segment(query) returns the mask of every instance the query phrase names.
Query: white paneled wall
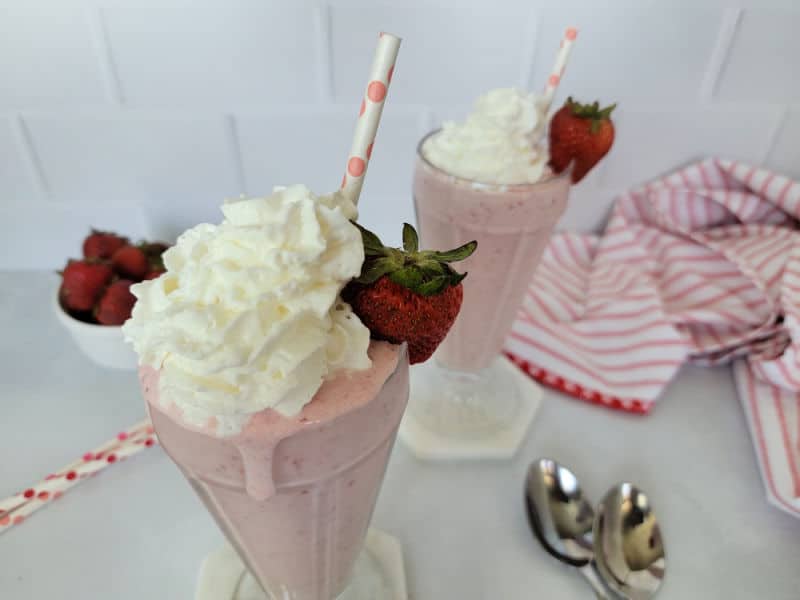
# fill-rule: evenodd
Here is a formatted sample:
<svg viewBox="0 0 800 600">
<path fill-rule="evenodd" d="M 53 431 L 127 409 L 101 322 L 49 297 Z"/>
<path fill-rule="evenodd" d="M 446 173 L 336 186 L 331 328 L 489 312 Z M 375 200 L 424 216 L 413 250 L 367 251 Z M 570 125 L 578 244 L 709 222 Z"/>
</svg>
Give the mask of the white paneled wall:
<svg viewBox="0 0 800 600">
<path fill-rule="evenodd" d="M 77 251 L 80 239 L 90 225 L 116 229 L 134 237 L 152 235 L 169 238 L 196 222 L 219 219 L 217 207 L 224 197 L 268 192 L 273 185 L 302 182 L 323 193 L 338 186 L 377 31 L 387 30 L 402 36 L 404 41 L 364 191 L 361 218 L 389 240 L 397 241 L 400 221 L 413 219 L 409 179 L 416 143 L 425 132 L 444 119 L 462 117 L 477 94 L 496 86 L 542 87 L 564 27 L 575 24 L 581 32 L 560 91 L 586 100 L 617 101 L 618 142 L 608 160 L 575 189 L 563 226 L 584 229 L 599 227 L 616 193 L 698 157 L 715 154 L 768 165 L 800 178 L 800 35 L 800 3 L 795 0 L 558 0 L 407 0 L 401 1 L 343 0 L 0 0 L 0 268 L 55 267 Z"/>
</svg>

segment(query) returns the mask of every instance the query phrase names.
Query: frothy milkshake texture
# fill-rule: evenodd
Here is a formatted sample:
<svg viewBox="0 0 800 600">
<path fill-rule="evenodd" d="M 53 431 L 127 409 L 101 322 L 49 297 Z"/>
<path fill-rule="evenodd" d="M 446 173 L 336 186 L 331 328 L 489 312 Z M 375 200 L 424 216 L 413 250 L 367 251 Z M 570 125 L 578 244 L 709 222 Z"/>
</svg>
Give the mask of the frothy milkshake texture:
<svg viewBox="0 0 800 600">
<path fill-rule="evenodd" d="M 277 189 L 269 197 L 228 201 L 221 207 L 225 218 L 220 225 L 201 224 L 185 232 L 163 256 L 167 272 L 155 280 L 143 282 L 131 288 L 137 300 L 132 317 L 123 328 L 139 355 L 141 364 L 159 371 L 159 397 L 176 407 L 184 424 L 222 436 L 237 434 L 253 415 L 270 408 L 285 416 L 295 415 L 310 401 L 326 379 L 339 371 L 369 369 L 368 351 L 370 332 L 338 295 L 347 282 L 359 274 L 364 257 L 360 233 L 350 221 L 357 215 L 354 205 L 340 194 L 316 197 L 306 186 L 298 185 Z"/>
<path fill-rule="evenodd" d="M 463 123 L 445 122 L 440 131 L 426 140 L 422 148 L 423 156 L 436 167 L 456 177 L 489 184 L 513 184 L 534 183 L 540 180 L 546 172 L 547 151 L 542 142 L 546 126 L 546 117 L 539 97 L 513 88 L 491 90 L 477 100 L 474 110 Z"/>
</svg>

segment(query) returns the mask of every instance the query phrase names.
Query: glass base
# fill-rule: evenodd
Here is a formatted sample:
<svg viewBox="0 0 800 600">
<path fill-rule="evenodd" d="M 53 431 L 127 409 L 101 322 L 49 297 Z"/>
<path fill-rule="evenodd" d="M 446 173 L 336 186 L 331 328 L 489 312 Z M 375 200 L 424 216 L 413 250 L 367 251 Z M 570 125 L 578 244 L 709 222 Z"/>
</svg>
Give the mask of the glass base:
<svg viewBox="0 0 800 600">
<path fill-rule="evenodd" d="M 348 587 L 333 600 L 408 600 L 401 547 L 396 538 L 378 530 L 370 529 L 364 548 L 358 558 Z M 294 600 L 294 596 L 289 591 L 273 590 L 265 592 L 245 567 L 235 551 L 229 544 L 206 558 L 201 570 L 195 600 Z"/>
<path fill-rule="evenodd" d="M 377 560 L 366 552 L 362 552 L 355 564 L 352 579 L 345 590 L 335 600 L 359 600 L 392 599 L 386 576 Z M 247 570 L 243 575 L 241 580 L 233 597 L 234 600 L 282 600 L 291 598 L 291 594 L 284 592 L 265 593 L 251 574 Z"/>
<path fill-rule="evenodd" d="M 431 460 L 494 458 L 511 458 L 523 440 L 538 409 L 542 394 L 541 389 L 505 357 L 498 356 L 488 368 L 475 373 L 462 372 L 442 367 L 434 361 L 413 367 L 409 403 L 400 431 L 400 437 L 418 457 Z"/>
<path fill-rule="evenodd" d="M 488 368 L 473 373 L 450 369 L 435 361 L 433 367 L 414 371 L 415 382 L 424 393 L 412 395 L 407 409 L 420 425 L 447 438 L 475 440 L 495 436 L 498 431 L 508 428 L 518 413 L 521 399 L 516 377 L 504 367 L 502 358 L 498 357 Z"/>
</svg>

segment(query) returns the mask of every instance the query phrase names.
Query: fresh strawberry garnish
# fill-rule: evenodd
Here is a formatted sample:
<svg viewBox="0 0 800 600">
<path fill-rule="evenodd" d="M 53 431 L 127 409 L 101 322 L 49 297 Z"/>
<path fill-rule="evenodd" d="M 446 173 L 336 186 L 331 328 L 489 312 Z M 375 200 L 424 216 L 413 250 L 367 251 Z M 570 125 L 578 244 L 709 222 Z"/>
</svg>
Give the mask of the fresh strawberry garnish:
<svg viewBox="0 0 800 600">
<path fill-rule="evenodd" d="M 163 274 L 165 271 L 162 269 L 158 270 L 152 270 L 147 273 L 143 278 L 143 280 L 151 280 L 156 278 Z"/>
<path fill-rule="evenodd" d="M 148 258 L 160 258 L 164 251 L 165 251 L 169 248 L 168 244 L 161 242 L 143 242 L 139 246 Z"/>
<path fill-rule="evenodd" d="M 153 279 L 166 271 L 162 256 L 165 251 L 169 248 L 169 245 L 161 242 L 146 242 L 138 245 L 147 258 L 149 268 L 144 277 L 145 280 Z"/>
<path fill-rule="evenodd" d="M 59 298 L 65 309 L 72 311 L 90 311 L 113 275 L 113 271 L 107 264 L 85 260 L 70 260 L 62 273 L 62 281 L 59 292 Z"/>
<path fill-rule="evenodd" d="M 136 301 L 135 297 L 130 291 L 130 287 L 134 282 L 129 280 L 121 279 L 116 281 L 107 288 L 98 303 L 95 309 L 95 317 L 98 323 L 105 325 L 121 325 L 131 316 L 131 312 Z"/>
<path fill-rule="evenodd" d="M 83 242 L 83 254 L 86 259 L 110 259 L 117 250 L 128 243 L 127 239 L 110 232 L 92 230 L 90 234 Z"/>
<path fill-rule="evenodd" d="M 140 247 L 126 245 L 117 250 L 113 255 L 111 260 L 114 271 L 121 275 L 136 281 L 142 280 L 147 273 L 151 270 L 149 262 L 147 257 Z"/>
<path fill-rule="evenodd" d="M 475 240 L 451 251 L 419 251 L 417 234 L 412 226 L 405 224 L 403 230 L 403 250 L 384 246 L 376 235 L 359 226 L 365 250 L 365 259 L 360 276 L 348 285 L 343 292 L 343 297 L 370 330 L 373 338 L 397 343 L 408 342 L 410 363 L 414 364 L 427 360 L 445 337 L 459 312 L 463 296 L 462 281 L 466 275 L 457 273 L 449 264 L 463 260 L 472 254 L 477 246 Z"/>
<path fill-rule="evenodd" d="M 571 176 L 573 183 L 579 182 L 608 152 L 612 146 L 615 134 L 610 116 L 616 104 L 601 109 L 598 102 L 585 105 L 573 101 L 571 96 L 555 114 L 550 123 L 549 134 L 550 166 L 557 173 L 561 173 L 573 162 Z"/>
</svg>

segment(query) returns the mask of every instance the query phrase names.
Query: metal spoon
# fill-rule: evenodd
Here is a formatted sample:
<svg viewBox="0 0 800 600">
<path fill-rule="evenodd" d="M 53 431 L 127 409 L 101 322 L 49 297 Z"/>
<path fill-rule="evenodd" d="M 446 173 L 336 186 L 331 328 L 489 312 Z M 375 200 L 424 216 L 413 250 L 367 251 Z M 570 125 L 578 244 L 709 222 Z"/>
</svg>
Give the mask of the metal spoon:
<svg viewBox="0 0 800 600">
<path fill-rule="evenodd" d="M 599 506 L 594 525 L 595 555 L 599 572 L 610 588 L 625 599 L 634 600 L 648 600 L 653 597 L 661 584 L 665 573 L 665 557 L 661 533 L 647 496 L 633 484 L 621 483 L 609 490 Z"/>
<path fill-rule="evenodd" d="M 594 513 L 591 505 L 584 496 L 577 479 L 572 472 L 552 460 L 544 458 L 534 462 L 529 468 L 526 480 L 525 497 L 529 522 L 536 536 L 548 552 L 559 560 L 578 568 L 593 588 L 597 597 L 604 600 L 610 597 L 610 593 L 602 581 L 594 563 L 594 550 L 592 540 L 592 528 Z"/>
</svg>

